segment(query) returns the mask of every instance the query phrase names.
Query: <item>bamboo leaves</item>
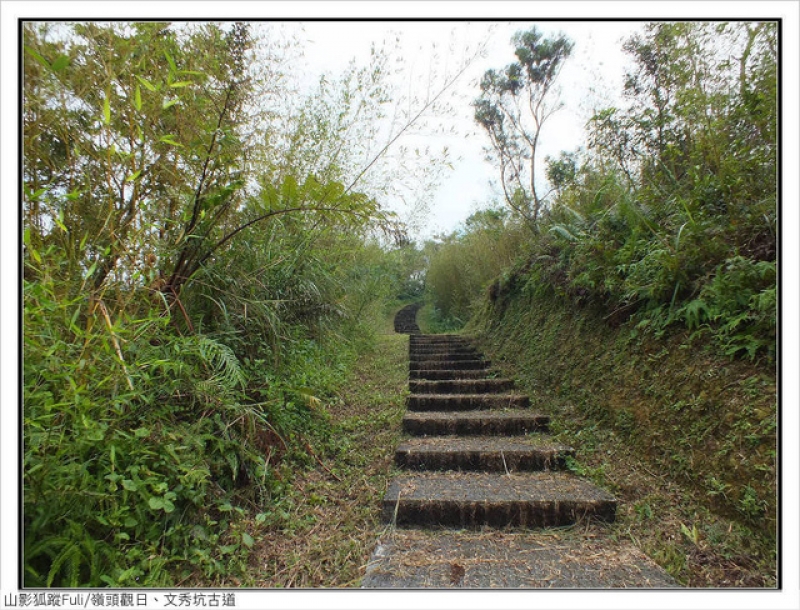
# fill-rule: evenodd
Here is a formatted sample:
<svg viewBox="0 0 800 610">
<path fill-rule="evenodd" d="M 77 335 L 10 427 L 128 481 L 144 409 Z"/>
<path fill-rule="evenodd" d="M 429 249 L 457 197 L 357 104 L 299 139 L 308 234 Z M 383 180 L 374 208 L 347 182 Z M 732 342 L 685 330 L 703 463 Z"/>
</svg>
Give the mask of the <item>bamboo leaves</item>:
<svg viewBox="0 0 800 610">
<path fill-rule="evenodd" d="M 48 70 L 51 69 L 51 64 L 35 49 L 31 47 L 26 45 L 25 50 L 26 54 L 33 58 L 35 61 Z"/>
<path fill-rule="evenodd" d="M 158 141 L 164 143 L 174 146 L 179 147 L 183 145 L 175 140 L 175 134 L 169 134 L 159 137 Z"/>
<path fill-rule="evenodd" d="M 134 106 L 137 111 L 141 111 L 143 106 L 142 104 L 141 89 L 139 85 L 137 84 L 134 91 Z"/>
<path fill-rule="evenodd" d="M 134 76 L 148 91 L 153 92 L 159 91 L 157 90 L 159 89 L 148 80 L 138 74 Z"/>
<path fill-rule="evenodd" d="M 61 71 L 68 67 L 70 60 L 68 56 L 61 53 L 53 62 L 51 65 L 51 69 L 56 73 Z"/>
<path fill-rule="evenodd" d="M 104 125 L 109 126 L 111 123 L 111 93 L 110 88 L 106 90 L 106 94 L 103 103 L 103 121 Z"/>
</svg>

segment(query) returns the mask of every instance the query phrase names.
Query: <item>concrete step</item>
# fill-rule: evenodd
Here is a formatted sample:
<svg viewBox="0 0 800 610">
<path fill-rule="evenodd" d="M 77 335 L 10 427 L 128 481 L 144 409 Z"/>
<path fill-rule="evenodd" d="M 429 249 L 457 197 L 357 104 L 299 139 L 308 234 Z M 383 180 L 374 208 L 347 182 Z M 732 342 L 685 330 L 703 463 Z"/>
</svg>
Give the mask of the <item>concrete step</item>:
<svg viewBox="0 0 800 610">
<path fill-rule="evenodd" d="M 410 354 L 410 363 L 425 362 L 453 362 L 453 363 L 465 361 L 481 361 L 483 360 L 480 354 L 473 353 L 449 353 L 435 354 L 431 353 L 419 354 Z"/>
<path fill-rule="evenodd" d="M 446 380 L 409 380 L 409 391 L 418 394 L 467 394 L 490 393 L 501 393 L 508 392 L 514 389 L 514 381 L 506 378 L 494 378 L 496 379 Z"/>
<path fill-rule="evenodd" d="M 455 411 L 527 408 L 530 404 L 529 396 L 524 395 L 508 393 L 504 394 L 412 394 L 407 397 L 406 403 L 408 411 Z"/>
<path fill-rule="evenodd" d="M 475 345 L 471 341 L 459 336 L 436 336 L 419 334 L 414 337 L 413 342 L 409 345 L 420 347 L 435 347 L 458 346 L 471 346 Z"/>
<path fill-rule="evenodd" d="M 453 361 L 426 360 L 422 361 L 411 361 L 409 367 L 409 371 L 422 370 L 480 370 L 489 368 L 491 365 L 490 361 L 478 359 L 469 359 L 471 360 Z"/>
<path fill-rule="evenodd" d="M 395 462 L 398 467 L 411 470 L 450 470 L 500 472 L 560 470 L 565 468 L 566 456 L 574 456 L 574 450 L 567 446 L 556 443 L 546 438 L 521 437 L 508 439 L 495 436 L 462 438 L 452 436 L 448 437 L 427 437 L 410 439 L 400 444 L 395 453 Z"/>
<path fill-rule="evenodd" d="M 414 342 L 409 344 L 409 352 L 413 353 L 416 351 L 432 351 L 436 352 L 457 351 L 465 350 L 468 351 L 477 351 L 475 347 L 466 343 L 442 343 L 438 344 L 434 343 L 429 344 Z"/>
<path fill-rule="evenodd" d="M 470 347 L 417 347 L 411 346 L 409 350 L 410 356 L 417 356 L 429 354 L 437 356 L 452 354 L 472 354 L 477 356 L 481 355 L 479 351 Z"/>
<path fill-rule="evenodd" d="M 416 316 L 418 311 L 422 305 L 421 303 L 415 303 L 406 306 L 400 309 L 395 316 L 394 323 L 395 332 L 413 335 L 421 332 L 416 322 Z"/>
<path fill-rule="evenodd" d="M 650 589 L 673 588 L 679 586 L 665 571 L 627 540 L 609 537 L 603 526 L 595 526 L 587 529 L 475 532 L 471 531 L 390 529 L 383 533 L 367 566 L 361 588 L 390 589 Z M 527 607 L 537 607 L 537 603 L 529 603 Z"/>
<path fill-rule="evenodd" d="M 410 345 L 415 346 L 433 346 L 452 345 L 467 346 L 471 345 L 471 342 L 461 336 L 455 335 L 429 335 L 419 334 L 411 337 Z"/>
<path fill-rule="evenodd" d="M 415 369 L 409 371 L 409 380 L 448 380 L 471 379 L 488 379 L 497 373 L 488 369 L 463 370 L 447 369 Z"/>
<path fill-rule="evenodd" d="M 610 522 L 615 520 L 617 502 L 615 498 L 595 485 L 566 473 L 520 473 L 511 475 L 488 473 L 427 473 L 396 478 L 390 484 L 383 501 L 382 514 L 383 521 L 401 527 L 428 526 L 442 526 L 460 528 L 476 528 L 484 526 L 499 528 L 511 527 L 528 528 L 554 527 L 572 524 L 584 519 L 594 519 Z"/>
<path fill-rule="evenodd" d="M 497 410 L 489 411 L 479 410 L 477 411 L 455 412 L 432 411 L 422 412 L 409 412 L 404 416 L 402 424 L 404 433 L 416 436 L 435 435 L 519 435 L 534 432 L 547 432 L 550 420 L 549 416 L 535 413 L 525 410 Z"/>
</svg>

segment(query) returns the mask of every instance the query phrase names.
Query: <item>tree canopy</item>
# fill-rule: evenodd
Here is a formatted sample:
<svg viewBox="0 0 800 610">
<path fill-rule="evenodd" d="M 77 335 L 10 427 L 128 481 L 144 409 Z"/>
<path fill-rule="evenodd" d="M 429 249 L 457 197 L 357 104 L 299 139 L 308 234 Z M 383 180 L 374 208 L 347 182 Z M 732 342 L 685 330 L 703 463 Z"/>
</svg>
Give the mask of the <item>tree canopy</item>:
<svg viewBox="0 0 800 610">
<path fill-rule="evenodd" d="M 572 53 L 573 43 L 563 35 L 546 38 L 535 26 L 529 30 L 518 32 L 512 39 L 517 60 L 501 70 L 491 69 L 485 72 L 480 84 L 481 95 L 473 102 L 475 120 L 487 133 L 491 142 L 492 158 L 499 164 L 500 179 L 506 203 L 530 223 L 535 223 L 539 218 L 546 197 L 536 190 L 536 156 L 541 130 L 546 121 L 560 106 L 550 101 L 551 91 L 564 62 Z"/>
<path fill-rule="evenodd" d="M 369 176 L 383 154 L 427 111 L 452 79 L 424 100 L 375 148 L 378 125 L 392 99 L 386 81 L 387 53 L 376 50 L 368 67 L 353 66 L 342 77 L 301 96 L 286 73 L 297 48 L 245 23 L 90 22 L 64 23 L 23 23 L 23 184 L 24 478 L 25 584 L 31 586 L 170 585 L 193 575 L 213 582 L 241 570 L 254 539 L 237 519 L 247 507 L 261 506 L 257 526 L 274 519 L 292 473 L 313 450 L 310 444 L 330 437 L 324 406 L 333 400 L 356 353 L 367 348 L 386 310 L 398 297 L 419 288 L 418 265 L 409 257 L 404 225 L 379 200 L 392 175 Z M 424 169 L 416 173 L 423 182 L 431 177 Z"/>
</svg>

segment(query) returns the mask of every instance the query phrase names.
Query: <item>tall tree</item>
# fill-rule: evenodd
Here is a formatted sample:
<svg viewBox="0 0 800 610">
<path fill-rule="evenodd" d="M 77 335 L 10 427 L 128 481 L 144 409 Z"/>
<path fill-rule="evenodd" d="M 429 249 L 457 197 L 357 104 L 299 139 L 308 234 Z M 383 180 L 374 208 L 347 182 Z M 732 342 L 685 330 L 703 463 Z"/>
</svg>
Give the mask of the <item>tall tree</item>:
<svg viewBox="0 0 800 610">
<path fill-rule="evenodd" d="M 25 26 L 25 202 L 31 240 L 58 242 L 68 254 L 74 271 L 88 276 L 93 293 L 105 293 L 109 277 L 140 285 L 153 282 L 156 268 L 167 276 L 166 283 L 178 288 L 190 269 L 201 237 L 207 233 L 209 223 L 221 223 L 233 207 L 240 182 L 239 168 L 243 158 L 241 110 L 250 92 L 243 59 L 249 44 L 246 24 L 234 24 L 226 29 L 214 23 L 179 29 L 164 23 L 107 24 L 77 24 L 55 36 L 44 27 Z"/>
<path fill-rule="evenodd" d="M 501 183 L 506 202 L 529 223 L 536 223 L 546 198 L 536 191 L 536 155 L 541 131 L 546 121 L 561 105 L 549 103 L 550 93 L 564 62 L 572 52 L 573 44 L 565 35 L 546 37 L 534 26 L 528 31 L 518 32 L 512 39 L 517 60 L 499 71 L 491 69 L 485 72 L 480 85 L 481 93 L 474 103 L 476 122 L 485 129 L 490 139 L 494 158 L 499 163 Z"/>
<path fill-rule="evenodd" d="M 591 147 L 601 156 L 612 161 L 625 172 L 640 201 L 657 213 L 659 222 L 676 230 L 688 222 L 687 229 L 707 222 L 724 228 L 741 252 L 756 253 L 758 258 L 774 259 L 776 251 L 774 230 L 776 194 L 775 175 L 777 164 L 777 30 L 774 23 L 651 23 L 625 43 L 624 48 L 636 62 L 627 75 L 624 93 L 628 105 L 602 110 L 591 120 Z M 720 54 L 720 48 L 731 50 Z"/>
</svg>

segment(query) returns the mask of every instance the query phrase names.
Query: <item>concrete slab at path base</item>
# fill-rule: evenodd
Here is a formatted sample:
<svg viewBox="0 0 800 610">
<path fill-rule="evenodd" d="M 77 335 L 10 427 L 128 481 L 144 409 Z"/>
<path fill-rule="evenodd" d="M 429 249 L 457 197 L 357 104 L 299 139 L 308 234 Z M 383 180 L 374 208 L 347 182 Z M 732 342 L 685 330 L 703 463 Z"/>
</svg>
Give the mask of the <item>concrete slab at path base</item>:
<svg viewBox="0 0 800 610">
<path fill-rule="evenodd" d="M 379 543 L 368 566 L 360 587 L 373 589 L 482 588 L 558 588 L 581 589 L 638 588 L 670 588 L 678 586 L 667 573 L 630 543 L 613 541 L 606 535 L 573 531 L 552 531 L 509 533 L 496 531 L 476 532 L 459 532 L 436 530 L 390 530 Z"/>
</svg>

